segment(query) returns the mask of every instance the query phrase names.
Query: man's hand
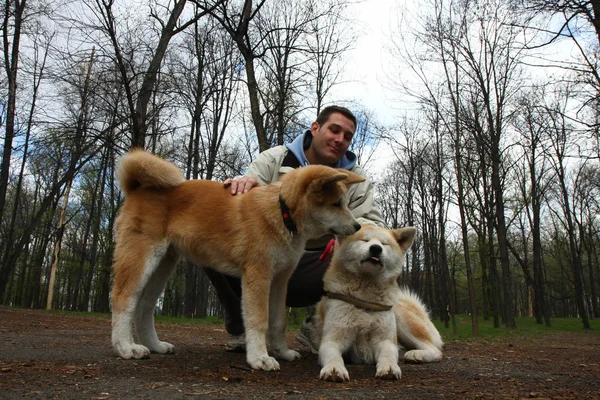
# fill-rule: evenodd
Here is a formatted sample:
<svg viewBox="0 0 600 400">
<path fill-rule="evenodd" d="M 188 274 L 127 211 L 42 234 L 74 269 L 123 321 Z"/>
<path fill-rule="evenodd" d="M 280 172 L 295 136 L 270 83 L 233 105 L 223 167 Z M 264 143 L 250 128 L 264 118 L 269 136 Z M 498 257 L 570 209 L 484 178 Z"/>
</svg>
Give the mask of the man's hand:
<svg viewBox="0 0 600 400">
<path fill-rule="evenodd" d="M 224 186 L 226 187 L 231 186 L 231 194 L 234 195 L 246 193 L 254 187 L 259 186 L 258 180 L 256 178 L 247 176 L 237 176 L 233 178 L 229 178 L 224 181 Z"/>
</svg>

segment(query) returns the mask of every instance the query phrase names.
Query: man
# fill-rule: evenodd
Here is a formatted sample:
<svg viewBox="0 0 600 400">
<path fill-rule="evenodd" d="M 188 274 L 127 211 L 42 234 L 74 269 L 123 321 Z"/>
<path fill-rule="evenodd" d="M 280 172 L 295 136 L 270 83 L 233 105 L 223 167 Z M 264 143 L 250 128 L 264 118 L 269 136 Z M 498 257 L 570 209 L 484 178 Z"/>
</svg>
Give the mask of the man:
<svg viewBox="0 0 600 400">
<path fill-rule="evenodd" d="M 357 163 L 356 155 L 347 151 L 356 129 L 356 118 L 349 109 L 338 106 L 329 106 L 322 110 L 309 130 L 286 146 L 278 146 L 262 152 L 250 166 L 244 176 L 228 179 L 224 182 L 224 186 L 230 186 L 232 195 L 239 195 L 247 192 L 257 186 L 279 181 L 281 175 L 293 169 L 311 164 L 320 164 L 349 170 L 365 177 L 365 172 Z M 328 266 L 328 260 L 319 260 L 331 237 L 324 237 L 308 242 L 304 253 L 288 284 L 286 305 L 290 307 L 306 307 L 316 304 L 324 294 L 322 278 Z M 232 336 L 226 345 L 227 351 L 243 351 L 245 344 L 244 331 L 240 300 L 241 292 L 239 279 L 227 276 L 210 269 L 204 269 L 215 288 L 220 301 L 226 311 L 226 330 Z M 368 180 L 351 186 L 349 192 L 349 207 L 358 222 L 385 226 L 383 219 L 373 203 L 373 185 Z M 313 325 L 308 317 L 296 338 L 314 353 L 319 351 L 312 344 Z"/>
</svg>

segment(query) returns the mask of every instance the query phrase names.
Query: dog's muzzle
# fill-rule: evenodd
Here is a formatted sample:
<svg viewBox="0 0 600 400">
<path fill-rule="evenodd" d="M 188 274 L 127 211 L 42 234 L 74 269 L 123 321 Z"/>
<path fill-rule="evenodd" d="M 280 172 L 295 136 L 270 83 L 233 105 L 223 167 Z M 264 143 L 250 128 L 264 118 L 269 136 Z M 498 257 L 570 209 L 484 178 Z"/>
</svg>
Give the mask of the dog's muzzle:
<svg viewBox="0 0 600 400">
<path fill-rule="evenodd" d="M 383 251 L 383 249 L 380 245 L 376 244 L 374 244 L 369 247 L 369 253 L 367 257 L 364 261 L 372 264 L 381 265 L 382 263 L 380 258 Z"/>
</svg>

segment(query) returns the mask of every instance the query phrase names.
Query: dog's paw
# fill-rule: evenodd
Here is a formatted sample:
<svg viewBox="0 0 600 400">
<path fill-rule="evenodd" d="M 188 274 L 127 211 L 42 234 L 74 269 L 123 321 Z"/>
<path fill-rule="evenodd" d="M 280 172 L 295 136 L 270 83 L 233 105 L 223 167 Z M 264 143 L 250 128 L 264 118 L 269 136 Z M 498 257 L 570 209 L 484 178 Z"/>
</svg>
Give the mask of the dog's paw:
<svg viewBox="0 0 600 400">
<path fill-rule="evenodd" d="M 423 351 L 419 350 L 409 350 L 411 351 L 407 351 L 404 355 L 404 361 L 407 363 L 419 364 L 424 362 Z"/>
<path fill-rule="evenodd" d="M 376 374 L 376 378 L 387 380 L 399 380 L 401 377 L 401 368 L 397 365 L 385 365 L 377 368 Z"/>
<path fill-rule="evenodd" d="M 414 364 L 426 363 L 439 362 L 442 358 L 442 354 L 439 350 L 435 349 L 430 349 L 426 350 L 411 350 L 406 352 L 404 356 L 405 363 L 416 363 Z"/>
<path fill-rule="evenodd" d="M 347 370 L 343 364 L 331 363 L 322 368 L 320 372 L 320 379 L 323 380 L 337 382 L 344 382 L 349 381 L 349 374 Z"/>
<path fill-rule="evenodd" d="M 164 354 L 170 354 L 174 353 L 175 346 L 170 343 L 162 341 L 159 341 L 158 343 L 150 348 L 151 352 L 155 353 Z"/>
<path fill-rule="evenodd" d="M 116 349 L 119 356 L 124 359 L 140 359 L 149 358 L 150 350 L 146 347 L 142 345 L 136 344 L 132 344 L 130 345 L 117 345 Z"/>
<path fill-rule="evenodd" d="M 294 350 L 293 350 L 288 349 L 283 351 L 275 352 L 275 358 L 286 361 L 292 361 L 300 359 L 301 357 L 300 353 Z"/>
<path fill-rule="evenodd" d="M 248 364 L 254 369 L 266 370 L 267 371 L 276 370 L 280 369 L 279 363 L 273 357 L 267 356 L 263 356 L 265 357 L 247 358 Z"/>
</svg>

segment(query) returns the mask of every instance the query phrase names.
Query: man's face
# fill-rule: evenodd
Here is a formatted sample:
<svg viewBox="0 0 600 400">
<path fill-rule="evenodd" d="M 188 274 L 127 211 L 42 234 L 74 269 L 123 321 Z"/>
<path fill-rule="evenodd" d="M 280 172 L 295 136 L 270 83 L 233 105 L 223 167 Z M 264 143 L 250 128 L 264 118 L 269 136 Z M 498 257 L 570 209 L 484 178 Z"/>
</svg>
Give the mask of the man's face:
<svg viewBox="0 0 600 400">
<path fill-rule="evenodd" d="M 311 145 L 312 152 L 316 159 L 311 161 L 311 163 L 330 165 L 334 164 L 342 158 L 347 150 L 354 134 L 356 128 L 353 122 L 342 114 L 338 113 L 332 113 L 327 121 L 322 126 L 315 122 L 311 125 L 311 131 L 313 138 Z"/>
</svg>

